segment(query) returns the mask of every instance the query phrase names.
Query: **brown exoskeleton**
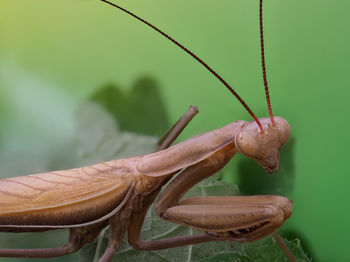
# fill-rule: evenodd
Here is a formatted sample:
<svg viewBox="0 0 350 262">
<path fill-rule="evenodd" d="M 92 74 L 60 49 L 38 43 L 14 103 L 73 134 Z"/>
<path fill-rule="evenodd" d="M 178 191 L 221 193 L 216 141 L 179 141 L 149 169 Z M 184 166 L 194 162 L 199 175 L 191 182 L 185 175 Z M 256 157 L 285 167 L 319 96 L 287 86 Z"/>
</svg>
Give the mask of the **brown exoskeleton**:
<svg viewBox="0 0 350 262">
<path fill-rule="evenodd" d="M 197 112 L 197 107 L 191 107 L 187 112 L 168 132 L 161 141 L 158 152 L 147 155 L 109 161 L 75 169 L 30 175 L 0 180 L 0 232 L 35 232 L 65 228 L 69 228 L 70 234 L 68 243 L 62 247 L 38 249 L 0 249 L 0 257 L 51 257 L 64 255 L 74 252 L 97 237 L 103 228 L 110 224 L 110 236 L 108 245 L 100 261 L 110 261 L 127 231 L 129 243 L 135 248 L 144 250 L 161 249 L 218 240 L 232 240 L 242 242 L 251 242 L 272 234 L 292 214 L 292 202 L 286 198 L 279 196 L 230 196 L 192 197 L 181 201 L 184 194 L 195 184 L 219 171 L 238 152 L 257 161 L 269 174 L 278 169 L 279 150 L 289 137 L 290 127 L 286 120 L 272 115 L 267 86 L 264 64 L 263 43 L 262 48 L 263 73 L 270 117 L 257 119 L 250 109 L 238 95 L 221 77 L 199 58 L 160 30 L 132 13 L 108 1 L 100 0 L 124 11 L 155 29 L 183 49 L 213 73 L 238 99 L 254 118 L 253 122 L 237 121 L 216 130 L 202 134 L 176 145 L 169 147 L 178 135 Z M 146 213 L 159 194 L 155 204 L 156 213 L 163 219 L 202 230 L 204 234 L 146 241 L 141 241 L 140 234 Z M 176 176 L 160 194 L 161 189 L 175 174 Z M 262 41 L 262 20 L 260 19 L 261 37 Z M 260 16 L 262 8 L 262 1 L 260 1 Z"/>
</svg>

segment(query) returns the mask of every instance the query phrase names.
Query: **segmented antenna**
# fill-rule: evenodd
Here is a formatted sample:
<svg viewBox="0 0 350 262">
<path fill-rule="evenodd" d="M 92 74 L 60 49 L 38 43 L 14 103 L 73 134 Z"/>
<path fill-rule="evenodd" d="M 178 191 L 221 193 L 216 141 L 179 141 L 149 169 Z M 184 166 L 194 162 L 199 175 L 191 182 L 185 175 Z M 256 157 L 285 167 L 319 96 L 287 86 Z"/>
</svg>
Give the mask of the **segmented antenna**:
<svg viewBox="0 0 350 262">
<path fill-rule="evenodd" d="M 150 27 L 165 37 L 183 50 L 191 56 L 201 64 L 218 79 L 221 83 L 225 85 L 228 90 L 234 95 L 243 106 L 253 118 L 256 122 L 259 127 L 261 133 L 263 133 L 263 128 L 260 122 L 256 116 L 254 114 L 250 108 L 238 94 L 221 76 L 217 73 L 206 63 L 191 51 L 178 42 L 155 26 L 140 17 L 129 11 L 118 5 L 107 0 L 99 0 L 116 8 L 117 8 L 126 13 Z M 267 92 L 267 97 L 268 95 L 268 90 Z"/>
<path fill-rule="evenodd" d="M 269 113 L 270 119 L 274 127 L 276 125 L 273 115 L 271 105 L 269 93 L 267 80 L 266 73 L 265 61 L 264 48 L 263 26 L 263 20 L 262 15 L 263 9 L 262 11 L 263 5 L 263 0 L 260 0 L 259 13 L 260 36 L 261 52 L 261 61 L 262 65 L 263 79 L 265 90 L 266 99 Z"/>
</svg>

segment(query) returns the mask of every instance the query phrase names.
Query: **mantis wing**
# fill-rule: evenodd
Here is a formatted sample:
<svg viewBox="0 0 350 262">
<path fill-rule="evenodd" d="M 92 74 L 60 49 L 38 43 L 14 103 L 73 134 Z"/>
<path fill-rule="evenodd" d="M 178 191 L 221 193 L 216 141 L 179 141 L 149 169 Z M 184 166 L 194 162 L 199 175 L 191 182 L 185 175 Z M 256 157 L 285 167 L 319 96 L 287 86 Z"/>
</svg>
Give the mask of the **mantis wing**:
<svg viewBox="0 0 350 262">
<path fill-rule="evenodd" d="M 13 225 L 73 225 L 95 220 L 108 214 L 116 208 L 123 201 L 127 194 L 132 183 L 130 174 L 131 169 L 126 166 L 128 160 L 122 159 L 80 168 L 18 177 L 0 180 L 0 226 Z"/>
</svg>

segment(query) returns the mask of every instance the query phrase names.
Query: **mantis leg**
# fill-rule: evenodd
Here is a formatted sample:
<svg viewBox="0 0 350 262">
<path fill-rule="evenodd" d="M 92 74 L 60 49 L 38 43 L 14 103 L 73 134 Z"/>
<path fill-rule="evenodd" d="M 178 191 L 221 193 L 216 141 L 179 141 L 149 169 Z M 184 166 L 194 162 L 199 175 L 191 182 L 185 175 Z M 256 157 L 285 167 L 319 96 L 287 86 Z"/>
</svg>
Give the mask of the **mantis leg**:
<svg viewBox="0 0 350 262">
<path fill-rule="evenodd" d="M 17 257 L 40 258 L 44 258 L 61 256 L 73 253 L 79 249 L 85 244 L 93 240 L 99 233 L 102 228 L 100 223 L 99 225 L 94 225 L 89 227 L 79 228 L 71 228 L 68 243 L 64 246 L 52 248 L 28 249 L 0 249 L 0 257 Z"/>
<path fill-rule="evenodd" d="M 158 142 L 158 151 L 168 148 L 174 141 L 183 130 L 197 113 L 198 113 L 198 110 L 196 106 L 190 106 L 188 110 L 186 112 L 169 130 L 162 136 Z"/>
<path fill-rule="evenodd" d="M 125 212 L 121 214 L 117 214 L 113 216 L 109 219 L 110 223 L 110 233 L 108 245 L 103 255 L 100 259 L 99 262 L 106 262 L 111 261 L 115 253 L 118 249 L 125 234 L 126 229 L 129 223 L 128 218 L 129 217 Z M 131 212 L 126 212 L 129 213 Z"/>
<path fill-rule="evenodd" d="M 273 235 L 273 237 L 274 237 L 276 241 L 280 246 L 283 250 L 286 255 L 291 262 L 297 262 L 297 261 L 294 256 L 289 249 L 281 237 L 276 231 Z"/>
</svg>

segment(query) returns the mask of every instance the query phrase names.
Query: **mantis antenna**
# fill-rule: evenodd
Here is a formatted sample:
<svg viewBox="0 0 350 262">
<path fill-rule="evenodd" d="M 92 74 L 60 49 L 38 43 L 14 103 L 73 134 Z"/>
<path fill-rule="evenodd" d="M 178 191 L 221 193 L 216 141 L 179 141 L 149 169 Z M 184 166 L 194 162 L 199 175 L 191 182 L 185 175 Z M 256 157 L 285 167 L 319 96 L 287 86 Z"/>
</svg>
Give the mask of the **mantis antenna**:
<svg viewBox="0 0 350 262">
<path fill-rule="evenodd" d="M 273 126 L 276 126 L 273 116 L 271 105 L 269 93 L 267 80 L 266 73 L 265 61 L 264 48 L 263 26 L 263 17 L 262 19 L 263 13 L 262 7 L 263 9 L 263 0 L 260 0 L 259 11 L 259 16 L 260 34 L 261 54 L 261 61 L 262 65 L 263 79 L 265 90 L 266 99 L 268 108 L 268 110 L 271 122 L 272 122 Z"/>
<path fill-rule="evenodd" d="M 211 67 L 195 54 L 170 36 L 162 31 L 158 28 L 142 18 L 136 15 L 130 11 L 118 5 L 107 0 L 99 0 L 114 7 L 119 9 L 145 24 L 153 29 L 165 37 L 183 50 L 191 56 L 201 64 L 222 83 L 226 86 L 226 87 L 238 100 L 253 118 L 256 122 L 259 127 L 261 133 L 265 132 L 260 122 L 250 108 L 245 102 L 231 86 L 217 73 Z M 263 30 L 262 19 L 262 0 L 260 0 L 260 34 L 262 66 L 263 70 L 263 77 L 268 108 L 269 113 L 272 124 L 275 125 L 274 119 L 272 113 L 268 88 L 266 77 L 265 61 L 264 54 Z"/>
</svg>

